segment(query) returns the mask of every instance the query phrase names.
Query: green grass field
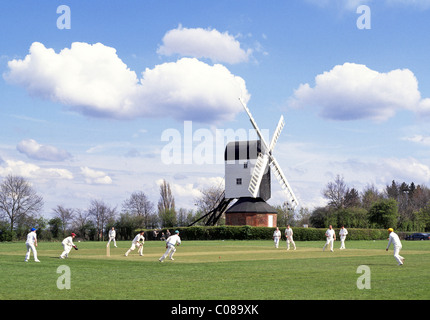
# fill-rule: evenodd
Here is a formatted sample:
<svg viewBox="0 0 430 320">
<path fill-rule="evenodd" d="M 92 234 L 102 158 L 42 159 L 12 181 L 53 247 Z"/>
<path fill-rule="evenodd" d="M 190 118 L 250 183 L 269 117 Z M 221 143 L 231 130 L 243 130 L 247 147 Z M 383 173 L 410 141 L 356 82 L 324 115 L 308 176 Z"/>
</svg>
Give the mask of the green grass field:
<svg viewBox="0 0 430 320">
<path fill-rule="evenodd" d="M 387 241 L 346 241 L 347 250 L 339 250 L 339 240 L 335 244 L 335 252 L 321 251 L 325 242 L 296 242 L 297 251 L 287 251 L 283 241 L 279 249 L 275 249 L 272 241 L 184 241 L 178 248 L 173 261 L 167 259 L 162 264 L 157 260 L 165 252 L 164 241 L 146 241 L 144 248 L 144 257 L 139 256 L 136 249 L 126 258 L 124 254 L 132 242 L 128 241 L 118 242 L 118 249 L 111 245 L 109 258 L 106 254 L 106 242 L 80 242 L 78 251 L 72 250 L 68 259 L 57 259 L 62 251 L 62 244 L 53 242 L 40 242 L 38 248 L 39 263 L 34 262 L 33 257 L 26 263 L 24 259 L 26 249 L 24 243 L 0 243 L 0 300 L 178 300 L 389 300 L 428 300 L 430 296 L 430 241 L 404 241 L 401 253 L 406 259 L 404 266 L 398 266 L 393 256 L 393 250 L 385 251 Z M 369 266 L 371 289 L 358 289 L 357 280 L 362 274 L 357 272 L 357 268 L 362 265 Z M 69 266 L 71 289 L 58 289 L 57 280 L 65 274 L 56 272 L 59 266 Z"/>
</svg>

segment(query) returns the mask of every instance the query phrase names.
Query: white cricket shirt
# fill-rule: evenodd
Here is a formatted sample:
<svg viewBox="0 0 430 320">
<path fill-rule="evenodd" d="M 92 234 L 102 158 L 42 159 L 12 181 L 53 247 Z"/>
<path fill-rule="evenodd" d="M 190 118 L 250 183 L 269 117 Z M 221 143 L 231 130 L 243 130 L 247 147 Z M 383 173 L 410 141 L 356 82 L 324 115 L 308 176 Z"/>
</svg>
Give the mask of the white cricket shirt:
<svg viewBox="0 0 430 320">
<path fill-rule="evenodd" d="M 326 232 L 326 234 L 327 238 L 332 239 L 334 238 L 335 233 L 334 229 L 328 229 Z"/>
<path fill-rule="evenodd" d="M 27 234 L 27 238 L 26 243 L 29 244 L 34 244 L 37 238 L 36 232 L 33 231 Z"/>
<path fill-rule="evenodd" d="M 181 240 L 179 236 L 179 235 L 174 234 L 176 235 L 174 235 L 170 236 L 166 241 L 167 245 L 173 245 L 173 246 L 177 244 L 181 244 Z"/>
<path fill-rule="evenodd" d="M 390 246 L 392 242 L 393 244 L 393 246 L 399 248 L 403 247 L 402 246 L 399 236 L 396 233 L 392 232 L 391 232 L 389 236 L 389 241 L 387 246 L 387 250 Z"/>
</svg>

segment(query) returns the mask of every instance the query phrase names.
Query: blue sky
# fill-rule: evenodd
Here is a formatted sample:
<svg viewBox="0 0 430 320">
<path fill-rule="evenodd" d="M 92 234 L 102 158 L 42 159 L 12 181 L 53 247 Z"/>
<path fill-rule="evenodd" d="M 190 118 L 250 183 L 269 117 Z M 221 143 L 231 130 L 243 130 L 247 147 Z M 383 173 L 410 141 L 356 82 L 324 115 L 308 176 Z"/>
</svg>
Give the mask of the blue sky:
<svg viewBox="0 0 430 320">
<path fill-rule="evenodd" d="M 325 204 L 320 190 L 339 173 L 349 186 L 360 190 L 370 183 L 381 189 L 393 180 L 430 186 L 430 66 L 429 59 L 430 1 L 374 0 L 210 1 L 7 1 L 0 2 L 0 179 L 8 174 L 21 175 L 28 179 L 45 200 L 44 213 L 49 216 L 56 205 L 85 209 L 92 199 L 100 199 L 118 208 L 133 191 L 143 190 L 155 204 L 159 200 L 158 183 L 164 178 L 171 184 L 178 206 L 191 209 L 200 189 L 223 182 L 224 164 L 217 160 L 222 143 L 216 139 L 216 132 L 245 130 L 252 137 L 251 125 L 238 100 L 239 95 L 243 97 L 261 129 L 271 135 L 282 113 L 287 123 L 273 152 L 303 208 L 311 208 Z M 170 132 L 179 133 L 182 160 L 167 164 L 163 156 L 171 142 L 162 138 Z M 213 152 L 212 157 L 198 158 L 203 141 L 195 140 L 190 149 L 184 148 L 185 128 L 191 123 L 194 139 L 205 136 L 204 149 Z M 71 29 L 58 29 L 56 20 L 63 15 L 56 10 L 61 4 L 70 7 Z M 362 13 L 356 10 L 361 5 L 366 5 L 370 14 L 370 29 L 359 29 L 356 24 Z M 271 204 L 282 204 L 284 197 L 275 178 L 273 184 Z M 194 153 L 191 164 L 184 160 L 190 158 L 189 150 Z"/>
</svg>

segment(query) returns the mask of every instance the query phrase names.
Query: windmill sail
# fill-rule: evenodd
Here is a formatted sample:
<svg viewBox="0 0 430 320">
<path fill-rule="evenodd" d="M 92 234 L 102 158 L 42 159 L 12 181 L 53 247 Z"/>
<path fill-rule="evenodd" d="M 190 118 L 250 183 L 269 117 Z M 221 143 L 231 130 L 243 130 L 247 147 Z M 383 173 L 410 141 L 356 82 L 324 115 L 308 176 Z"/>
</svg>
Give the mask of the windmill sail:
<svg viewBox="0 0 430 320">
<path fill-rule="evenodd" d="M 257 197 L 262 179 L 269 165 L 272 167 L 276 177 L 287 196 L 287 201 L 293 209 L 298 206 L 298 202 L 283 172 L 275 158 L 273 157 L 272 152 L 283 128 L 285 124 L 282 114 L 269 146 L 267 144 L 250 111 L 242 100 L 239 98 L 240 101 L 248 115 L 253 126 L 261 140 L 264 149 L 263 154 L 258 155 L 257 161 L 254 168 L 248 190 L 254 198 Z"/>
<path fill-rule="evenodd" d="M 283 128 L 285 124 L 285 122 L 283 117 L 281 114 L 281 117 L 279 121 L 276 129 L 272 138 L 269 148 L 269 152 L 272 152 L 277 141 Z"/>
<path fill-rule="evenodd" d="M 250 121 L 257 133 L 259 137 L 263 144 L 264 148 L 268 149 L 266 148 L 268 147 L 266 141 L 265 141 L 263 136 L 254 119 L 249 109 L 248 108 L 240 98 L 239 99 L 239 100 L 243 106 L 248 115 L 250 119 Z"/>
<path fill-rule="evenodd" d="M 259 154 L 252 174 L 252 175 L 248 189 L 254 198 L 257 197 L 262 179 L 266 171 L 268 165 L 269 159 L 269 157 L 267 153 L 263 154 L 265 155 Z"/>
<path fill-rule="evenodd" d="M 281 185 L 281 188 L 286 192 L 287 196 L 287 201 L 291 206 L 294 210 L 298 205 L 298 202 L 283 172 L 275 158 L 272 156 L 270 156 L 271 160 L 270 164 L 272 167 L 274 173 L 278 180 Z"/>
</svg>

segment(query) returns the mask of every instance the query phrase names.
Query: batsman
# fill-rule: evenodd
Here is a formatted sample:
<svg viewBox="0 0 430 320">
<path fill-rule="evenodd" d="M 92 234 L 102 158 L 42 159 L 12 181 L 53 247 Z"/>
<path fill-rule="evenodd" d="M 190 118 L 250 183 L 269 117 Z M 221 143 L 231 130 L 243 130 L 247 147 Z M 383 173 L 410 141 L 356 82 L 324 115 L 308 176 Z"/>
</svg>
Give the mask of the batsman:
<svg viewBox="0 0 430 320">
<path fill-rule="evenodd" d="M 137 247 L 138 248 L 138 252 L 140 256 L 143 256 L 143 247 L 145 239 L 144 236 L 144 231 L 140 231 L 139 234 L 136 235 L 132 242 L 131 246 L 124 255 L 126 256 Z"/>
</svg>

